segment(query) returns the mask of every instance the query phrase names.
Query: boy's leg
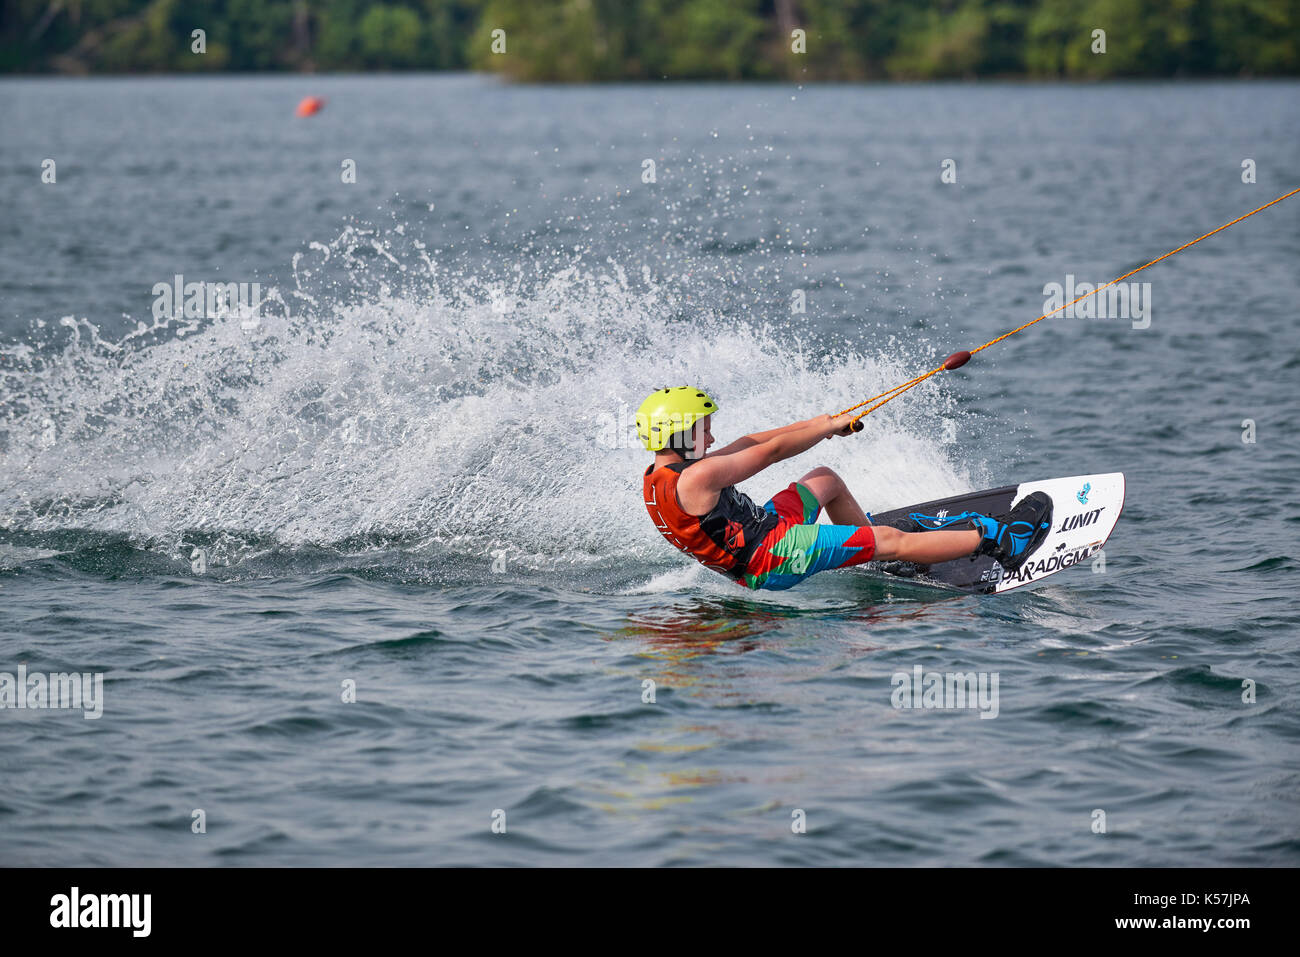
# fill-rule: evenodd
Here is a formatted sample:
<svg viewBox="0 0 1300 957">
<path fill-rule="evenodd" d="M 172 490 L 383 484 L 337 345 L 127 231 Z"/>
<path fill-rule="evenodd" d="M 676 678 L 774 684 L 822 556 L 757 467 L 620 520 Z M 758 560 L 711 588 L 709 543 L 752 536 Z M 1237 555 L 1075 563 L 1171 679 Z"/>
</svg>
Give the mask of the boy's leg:
<svg viewBox="0 0 1300 957">
<path fill-rule="evenodd" d="M 1051 500 L 1042 493 L 1034 493 L 1018 504 L 1005 524 L 991 517 L 970 512 L 947 519 L 945 523 L 969 520 L 977 527 L 969 531 L 948 531 L 928 528 L 910 533 L 884 526 L 873 526 L 838 474 L 823 465 L 804 475 L 798 483 L 812 493 L 836 526 L 872 526 L 876 534 L 874 559 L 904 561 L 922 565 L 939 563 L 971 555 L 983 544 L 985 551 L 995 555 L 1004 567 L 1013 567 L 1030 551 L 1050 528 Z M 815 517 L 803 521 L 815 521 Z"/>
<path fill-rule="evenodd" d="M 899 532 L 901 539 L 894 543 L 895 558 L 920 564 L 925 564 L 958 558 L 965 554 L 990 555 L 1008 572 L 1019 567 L 1050 532 L 1053 510 L 1052 499 L 1041 491 L 1035 491 L 1021 499 L 1002 520 L 969 510 L 956 515 L 930 516 L 914 512 L 908 516 L 917 531 L 910 533 Z M 968 540 L 952 538 L 949 527 L 968 522 L 975 526 L 974 533 L 956 533 L 979 536 L 970 551 L 947 551 L 963 548 Z M 927 546 L 926 537 L 942 535 L 946 536 L 933 549 Z"/>
<path fill-rule="evenodd" d="M 834 495 L 842 508 L 861 510 L 838 478 L 830 469 L 817 469 L 805 476 L 814 484 L 793 483 L 765 505 L 766 509 L 786 520 L 766 537 L 748 561 L 748 573 L 740 583 L 750 588 L 784 589 L 819 571 L 856 565 L 871 561 L 905 561 L 920 565 L 936 564 L 977 553 L 993 554 L 1004 568 L 1014 569 L 1051 528 L 1052 500 L 1040 492 L 1033 493 L 1015 507 L 1005 523 L 970 511 L 943 519 L 944 524 L 971 521 L 977 528 L 960 532 L 926 528 L 917 532 L 906 532 L 884 525 L 874 526 L 865 520 L 858 524 L 815 525 L 821 503 L 814 486 L 821 485 L 824 492 L 835 487 L 825 474 L 832 476 L 846 498 Z"/>
<path fill-rule="evenodd" d="M 891 560 L 906 561 L 925 565 L 939 563 L 970 555 L 974 552 L 981 542 L 981 533 L 977 531 L 927 531 L 910 533 L 882 525 L 873 528 L 876 540 L 875 559 L 883 561 Z"/>
<path fill-rule="evenodd" d="M 932 564 L 970 555 L 980 543 L 981 535 L 978 531 L 928 531 L 921 533 L 905 533 L 887 526 L 873 526 L 875 541 L 874 560 L 897 560 L 925 564 Z M 835 526 L 870 526 L 870 521 L 839 475 L 828 467 L 821 466 L 804 475 L 797 483 L 811 491 Z M 844 567 L 842 563 L 829 567 Z"/>
<path fill-rule="evenodd" d="M 834 524 L 839 525 L 865 526 L 871 524 L 868 518 L 839 475 L 828 467 L 820 466 L 802 477 L 798 482 L 811 491 Z"/>
<path fill-rule="evenodd" d="M 742 583 L 751 589 L 786 589 L 818 571 L 852 566 L 875 560 L 904 560 L 927 564 L 972 554 L 981 539 L 978 531 L 930 531 L 908 534 L 887 526 L 872 526 L 839 476 L 830 469 L 821 466 L 773 497 L 764 507 L 786 521 L 766 538 L 749 560 L 749 572 Z M 814 524 L 823 505 L 835 525 Z M 843 518 L 856 512 L 860 520 L 837 521 L 836 512 Z"/>
</svg>

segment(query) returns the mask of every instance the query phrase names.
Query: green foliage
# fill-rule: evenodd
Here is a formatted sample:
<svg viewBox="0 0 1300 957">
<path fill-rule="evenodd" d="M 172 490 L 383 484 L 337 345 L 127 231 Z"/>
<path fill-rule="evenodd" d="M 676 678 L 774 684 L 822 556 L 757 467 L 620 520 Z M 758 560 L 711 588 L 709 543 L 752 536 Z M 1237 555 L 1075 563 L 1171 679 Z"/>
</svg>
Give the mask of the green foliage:
<svg viewBox="0 0 1300 957">
<path fill-rule="evenodd" d="M 1037 78 L 1098 78 L 1134 76 L 1289 75 L 1300 73 L 1300 0 L 388 0 L 379 4 L 365 0 L 5 0 L 0 17 L 0 72 L 115 72 L 247 70 L 482 69 L 527 81 L 581 82 L 656 79 L 924 79 L 1019 75 Z M 791 52 L 791 27 L 806 31 L 807 53 Z M 206 30 L 207 53 L 190 51 L 192 30 Z M 492 53 L 492 30 L 506 30 L 506 53 Z M 1106 52 L 1093 51 L 1093 31 L 1105 30 Z"/>
<path fill-rule="evenodd" d="M 416 66 L 420 60 L 422 43 L 422 25 L 419 15 L 409 8 L 384 5 L 377 5 L 369 8 L 361 19 L 358 28 L 362 63 L 369 68 L 400 68 Z"/>
<path fill-rule="evenodd" d="M 485 5 L 471 44 L 471 63 L 479 69 L 498 70 L 516 78 L 543 81 L 575 81 L 588 78 L 607 79 L 607 64 L 603 62 L 601 46 L 609 47 L 593 3 L 580 1 L 546 5 L 490 0 Z M 504 52 L 494 52 L 494 39 L 504 43 Z M 494 36 L 497 30 L 504 31 L 504 37 Z"/>
<path fill-rule="evenodd" d="M 1220 73 L 1238 72 L 1254 74 L 1296 74 L 1297 40 L 1300 35 L 1300 0 L 1222 0 L 1211 5 L 1206 21 L 1207 32 L 1217 41 L 1210 49 L 1212 60 L 1210 69 Z"/>
<path fill-rule="evenodd" d="M 770 66 L 761 56 L 760 43 L 767 26 L 758 11 L 759 3 L 755 0 L 688 0 L 664 19 L 662 27 L 667 55 L 664 71 L 667 76 L 676 79 L 717 78 L 738 79 L 770 73 Z"/>
<path fill-rule="evenodd" d="M 888 74 L 901 79 L 950 78 L 974 75 L 978 71 L 988 46 L 987 42 L 991 26 L 988 13 L 978 0 L 970 0 L 945 13 L 935 9 L 916 8 L 902 33 L 898 50 L 884 61 Z"/>
</svg>

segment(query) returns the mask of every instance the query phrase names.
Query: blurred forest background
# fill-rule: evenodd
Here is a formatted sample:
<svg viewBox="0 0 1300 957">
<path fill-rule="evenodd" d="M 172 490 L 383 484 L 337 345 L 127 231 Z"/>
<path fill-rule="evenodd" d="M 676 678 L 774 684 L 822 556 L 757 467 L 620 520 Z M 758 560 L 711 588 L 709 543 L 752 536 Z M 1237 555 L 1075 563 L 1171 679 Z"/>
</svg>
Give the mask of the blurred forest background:
<svg viewBox="0 0 1300 957">
<path fill-rule="evenodd" d="M 0 15 L 0 73 L 76 73 L 259 71 L 488 70 L 519 80 L 572 82 L 675 79 L 910 80 L 981 77 L 1076 78 L 1300 74 L 1300 0 L 410 0 L 378 3 L 330 0 L 4 0 Z M 192 30 L 205 30 L 206 53 L 192 53 Z M 806 53 L 791 52 L 794 29 L 806 32 Z M 492 30 L 505 30 L 506 52 L 492 52 Z M 1105 30 L 1105 54 L 1093 52 L 1096 29 Z"/>
</svg>

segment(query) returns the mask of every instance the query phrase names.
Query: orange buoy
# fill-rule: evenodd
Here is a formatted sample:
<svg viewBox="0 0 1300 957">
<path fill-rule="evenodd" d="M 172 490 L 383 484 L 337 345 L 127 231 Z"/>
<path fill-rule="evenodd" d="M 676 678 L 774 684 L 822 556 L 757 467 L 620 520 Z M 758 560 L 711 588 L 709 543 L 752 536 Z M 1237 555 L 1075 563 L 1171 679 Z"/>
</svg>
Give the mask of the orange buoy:
<svg viewBox="0 0 1300 957">
<path fill-rule="evenodd" d="M 310 116 L 320 111 L 325 106 L 325 101 L 322 97 L 309 96 L 302 99 L 299 103 L 296 109 L 296 115 L 300 117 Z"/>
</svg>

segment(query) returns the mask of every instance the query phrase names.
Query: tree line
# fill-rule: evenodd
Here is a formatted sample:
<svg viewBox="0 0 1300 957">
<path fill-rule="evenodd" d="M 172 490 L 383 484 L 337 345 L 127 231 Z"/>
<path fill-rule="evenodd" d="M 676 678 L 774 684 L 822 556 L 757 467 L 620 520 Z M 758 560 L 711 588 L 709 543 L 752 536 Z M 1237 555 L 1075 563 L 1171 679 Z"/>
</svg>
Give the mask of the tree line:
<svg viewBox="0 0 1300 957">
<path fill-rule="evenodd" d="M 522 81 L 581 82 L 675 79 L 844 81 L 950 79 L 983 76 L 1041 78 L 1175 77 L 1230 75 L 1276 76 L 1300 74 L 1300 0 L 415 0 L 375 3 L 358 0 L 5 0 L 0 13 L 0 72 L 100 73 L 254 71 L 487 70 Z"/>
</svg>

